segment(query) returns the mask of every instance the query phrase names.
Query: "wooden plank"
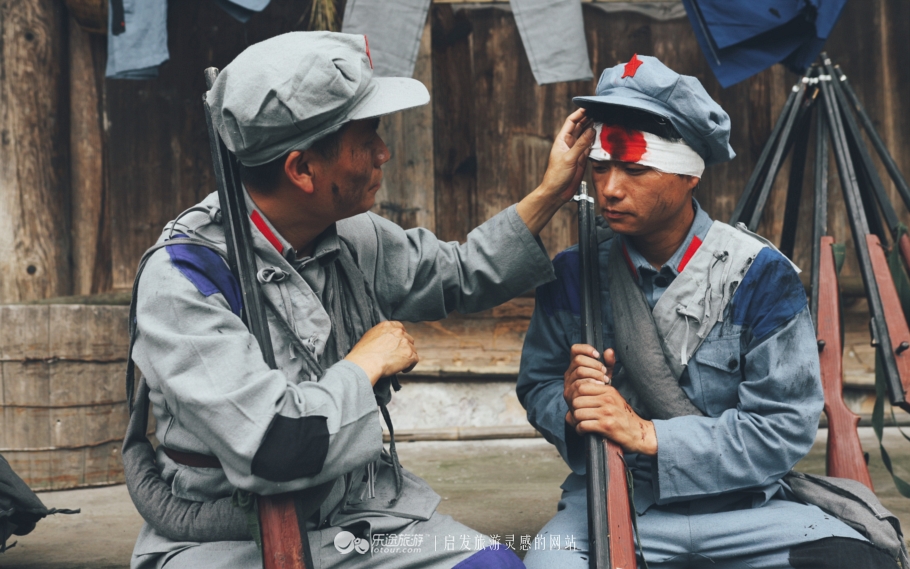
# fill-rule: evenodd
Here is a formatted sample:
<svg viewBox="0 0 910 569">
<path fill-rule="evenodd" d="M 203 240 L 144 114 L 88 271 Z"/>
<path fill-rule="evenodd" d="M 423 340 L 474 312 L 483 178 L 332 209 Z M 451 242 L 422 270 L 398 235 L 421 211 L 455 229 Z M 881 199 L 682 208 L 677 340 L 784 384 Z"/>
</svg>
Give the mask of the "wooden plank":
<svg viewBox="0 0 910 569">
<path fill-rule="evenodd" d="M 50 410 L 45 407 L 7 407 L 0 409 L 4 417 L 4 431 L 0 436 L 0 449 L 44 449 L 51 446 L 52 434 L 50 427 Z"/>
<path fill-rule="evenodd" d="M 107 193 L 104 158 L 106 145 L 102 123 L 103 110 L 101 98 L 103 90 L 104 66 L 106 59 L 106 46 L 103 36 L 85 32 L 72 17 L 68 19 L 69 45 L 70 156 L 70 174 L 72 198 L 73 272 L 73 294 L 82 295 L 107 291 L 111 288 L 110 225 L 107 207 Z"/>
<path fill-rule="evenodd" d="M 128 322 L 129 308 L 124 306 L 52 305 L 49 307 L 50 329 L 50 357 L 78 360 L 103 361 L 122 361 L 126 359 L 129 346 Z"/>
<path fill-rule="evenodd" d="M 122 404 L 126 406 L 124 379 L 126 366 L 126 362 L 116 362 L 106 363 L 74 361 L 57 361 L 49 363 L 49 399 L 44 402 L 50 406 L 92 405 L 101 404 Z"/>
<path fill-rule="evenodd" d="M 33 361 L 20 362 L 0 362 L 0 371 L 4 378 L 3 384 L 4 388 L 3 401 L 4 406 L 46 406 L 50 397 L 51 385 L 49 364 L 45 361 Z"/>
<path fill-rule="evenodd" d="M 432 71 L 434 96 L 431 102 L 433 110 L 433 136 L 436 233 L 439 238 L 448 241 L 464 241 L 467 234 L 475 225 L 473 215 L 477 182 L 477 155 L 475 145 L 475 128 L 473 80 L 470 43 L 471 23 L 465 12 L 454 13 L 450 6 L 432 6 L 430 12 L 432 31 Z"/>
<path fill-rule="evenodd" d="M 29 359 L 45 359 L 49 357 L 49 308 L 44 306 L 14 305 L 0 306 L 0 361 L 19 361 Z"/>
<path fill-rule="evenodd" d="M 0 109 L 0 267 L 0 302 L 12 302 L 67 294 L 71 291 L 70 248 L 68 214 L 68 148 L 60 142 L 67 140 L 67 112 L 65 51 L 66 23 L 64 5 L 54 0 L 33 0 L 26 2 L 3 2 L 0 6 Z"/>
<path fill-rule="evenodd" d="M 84 462 L 85 466 L 83 484 L 89 486 L 122 483 L 124 479 L 123 467 L 120 455 L 121 442 L 113 442 L 101 446 L 84 449 Z"/>
<path fill-rule="evenodd" d="M 380 126 L 380 133 L 391 152 L 391 159 L 383 167 L 383 179 L 382 186 L 377 194 L 373 211 L 391 220 L 404 228 L 422 227 L 435 230 L 435 204 L 433 150 L 433 105 L 426 105 L 383 117 Z M 422 36 L 413 78 L 421 81 L 432 92 L 431 27 L 428 20 Z"/>
</svg>

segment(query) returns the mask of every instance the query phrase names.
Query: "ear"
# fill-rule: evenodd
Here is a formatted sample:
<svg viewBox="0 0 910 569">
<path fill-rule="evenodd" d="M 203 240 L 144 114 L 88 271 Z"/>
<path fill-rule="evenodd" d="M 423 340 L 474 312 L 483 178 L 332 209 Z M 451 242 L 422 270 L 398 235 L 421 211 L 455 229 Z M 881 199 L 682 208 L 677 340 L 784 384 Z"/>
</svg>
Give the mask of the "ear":
<svg viewBox="0 0 910 569">
<path fill-rule="evenodd" d="M 700 179 L 701 178 L 689 175 L 687 178 L 686 184 L 689 191 L 694 192 L 697 188 L 700 182 Z"/>
<path fill-rule="evenodd" d="M 285 161 L 284 170 L 285 175 L 291 184 L 308 194 L 314 193 L 315 189 L 315 164 L 313 158 L 312 153 L 308 151 L 291 151 Z"/>
</svg>

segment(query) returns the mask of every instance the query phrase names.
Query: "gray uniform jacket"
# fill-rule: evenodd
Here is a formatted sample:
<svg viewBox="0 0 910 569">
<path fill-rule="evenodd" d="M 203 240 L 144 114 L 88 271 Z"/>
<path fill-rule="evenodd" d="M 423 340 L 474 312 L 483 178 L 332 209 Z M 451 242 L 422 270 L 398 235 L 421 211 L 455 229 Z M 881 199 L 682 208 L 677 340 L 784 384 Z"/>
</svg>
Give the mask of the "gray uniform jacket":
<svg viewBox="0 0 910 569">
<path fill-rule="evenodd" d="M 555 277 L 552 266 L 540 241 L 533 237 L 512 206 L 472 231 L 464 244 L 442 242 L 426 229 L 405 230 L 369 212 L 342 221 L 319 237 L 313 257 L 299 264 L 286 241 L 253 209 L 255 257 L 260 273 L 278 270 L 287 276 L 261 285 L 265 299 L 279 311 L 268 310 L 269 325 L 279 370 L 270 370 L 240 317 L 223 260 L 201 247 L 171 246 L 153 253 L 139 282 L 137 301 L 138 336 L 133 356 L 149 384 L 158 440 L 169 449 L 215 456 L 224 469 L 198 468 L 176 464 L 159 449 L 157 461 L 175 496 L 203 502 L 230 495 L 235 487 L 265 495 L 298 490 L 336 481 L 320 512 L 322 527 L 360 520 L 383 525 L 430 518 L 440 498 L 420 479 L 405 472 L 405 493 L 393 508 L 386 499 L 365 496 L 362 479 L 367 465 L 378 461 L 382 447 L 380 416 L 370 381 L 357 365 L 330 357 L 333 323 L 323 305 L 325 270 L 347 241 L 384 319 L 414 321 L 441 319 L 450 311 L 471 312 L 487 309 Z M 217 220 L 218 198 L 214 193 L 165 229 L 161 241 L 173 231 L 224 246 L 224 234 Z M 146 526 L 136 545 L 134 556 L 161 554 L 180 547 Z M 322 377 L 311 377 L 298 351 L 309 348 L 327 370 Z M 392 472 L 380 467 L 376 486 L 389 486 Z"/>
</svg>

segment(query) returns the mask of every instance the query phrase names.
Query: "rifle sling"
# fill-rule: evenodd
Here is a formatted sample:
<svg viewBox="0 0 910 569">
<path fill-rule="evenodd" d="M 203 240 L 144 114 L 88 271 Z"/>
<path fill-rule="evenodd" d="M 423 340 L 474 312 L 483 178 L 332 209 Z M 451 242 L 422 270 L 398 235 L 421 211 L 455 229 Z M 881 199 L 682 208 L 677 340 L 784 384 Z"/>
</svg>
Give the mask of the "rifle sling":
<svg viewBox="0 0 910 569">
<path fill-rule="evenodd" d="M 628 268 L 623 261 L 620 238 L 613 238 L 608 263 L 609 287 L 613 314 L 615 338 L 615 350 L 622 369 L 613 377 L 613 384 L 638 414 L 646 419 L 665 419 L 689 415 L 704 416 L 680 387 L 678 381 L 679 377 L 673 372 L 667 360 L 671 355 L 665 353 L 653 315 L 642 290 L 633 279 Z"/>
</svg>

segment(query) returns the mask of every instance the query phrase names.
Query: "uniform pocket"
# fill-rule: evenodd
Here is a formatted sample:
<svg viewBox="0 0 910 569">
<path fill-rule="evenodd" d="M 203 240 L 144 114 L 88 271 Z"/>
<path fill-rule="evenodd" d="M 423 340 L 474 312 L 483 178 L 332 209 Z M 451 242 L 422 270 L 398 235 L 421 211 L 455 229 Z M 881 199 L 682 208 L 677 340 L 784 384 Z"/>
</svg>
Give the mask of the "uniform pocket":
<svg viewBox="0 0 910 569">
<path fill-rule="evenodd" d="M 735 407 L 738 401 L 738 388 L 742 378 L 741 371 L 741 353 L 740 336 L 736 335 L 731 337 L 709 338 L 698 349 L 689 365 L 689 374 L 698 398 L 704 402 L 706 411 L 709 416 L 716 417 L 728 409 Z"/>
</svg>

